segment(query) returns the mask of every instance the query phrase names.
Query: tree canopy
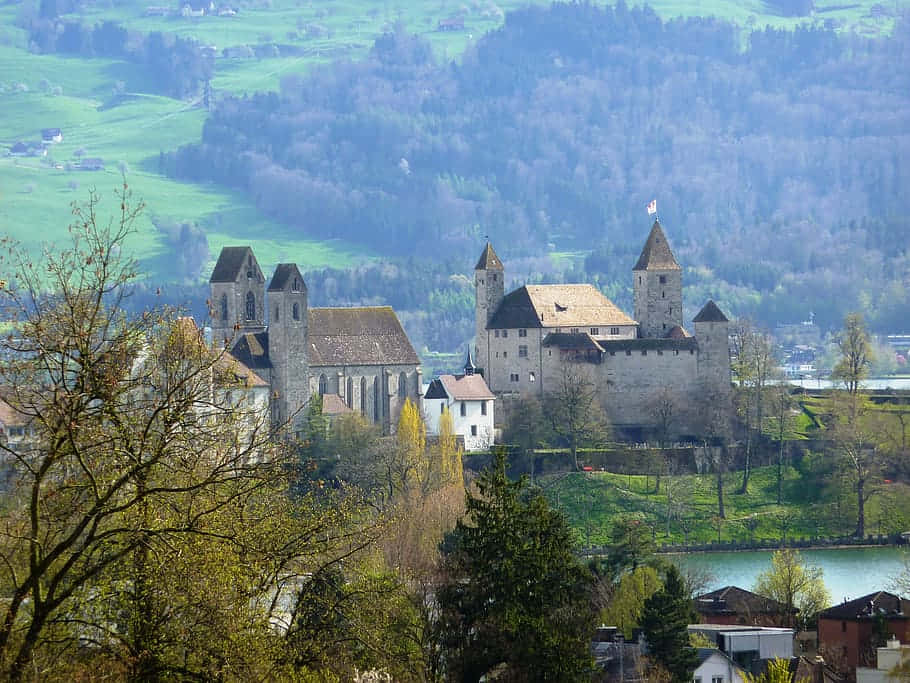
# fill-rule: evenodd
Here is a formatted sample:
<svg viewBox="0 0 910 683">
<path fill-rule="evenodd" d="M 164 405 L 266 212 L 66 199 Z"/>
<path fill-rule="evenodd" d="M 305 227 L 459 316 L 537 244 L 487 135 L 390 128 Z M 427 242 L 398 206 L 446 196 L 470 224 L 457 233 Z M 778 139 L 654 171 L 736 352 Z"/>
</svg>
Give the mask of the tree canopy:
<svg viewBox="0 0 910 683">
<path fill-rule="evenodd" d="M 540 493 L 528 493 L 523 480 L 510 481 L 505 472 L 505 455 L 499 451 L 490 467 L 477 478 L 476 491 L 466 496 L 466 515 L 453 532 L 443 567 L 445 579 L 438 592 L 444 660 L 449 675 L 453 680 L 476 681 L 498 667 L 507 680 L 587 680 L 592 666 L 589 647 L 595 617 L 590 597 L 592 577 L 572 552 L 569 529 L 562 514 L 552 509 Z"/>
</svg>

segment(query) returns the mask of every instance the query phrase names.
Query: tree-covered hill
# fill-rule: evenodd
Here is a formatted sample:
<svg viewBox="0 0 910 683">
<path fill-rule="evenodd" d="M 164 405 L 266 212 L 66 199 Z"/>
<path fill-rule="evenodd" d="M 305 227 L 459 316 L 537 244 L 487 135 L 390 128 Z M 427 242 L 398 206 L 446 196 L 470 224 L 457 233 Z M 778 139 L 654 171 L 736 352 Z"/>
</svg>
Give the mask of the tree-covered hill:
<svg viewBox="0 0 910 683">
<path fill-rule="evenodd" d="M 738 27 L 709 18 L 663 20 L 649 9 L 572 3 L 509 13 L 502 28 L 482 38 L 460 63 L 439 63 L 427 43 L 400 30 L 378 38 L 367 61 L 335 64 L 283 79 L 281 92 L 225 99 L 207 120 L 200 143 L 184 146 L 168 160 L 170 172 L 185 180 L 212 180 L 247 193 L 261 210 L 306 235 L 356 240 L 390 257 L 462 255 L 466 272 L 485 234 L 490 236 L 507 261 L 542 254 L 552 248 L 594 251 L 576 276 L 593 279 L 622 302 L 630 282 L 631 258 L 647 234 L 646 202 L 656 195 L 661 216 L 687 274 L 691 307 L 712 294 L 736 313 L 754 313 L 767 321 L 800 319 L 811 310 L 822 324 L 834 327 L 845 312 L 861 305 L 876 328 L 900 327 L 908 306 L 907 184 L 910 149 L 910 76 L 903 66 L 910 56 L 910 19 L 899 20 L 891 37 L 871 41 L 821 28 L 755 31 L 742 51 Z"/>
</svg>

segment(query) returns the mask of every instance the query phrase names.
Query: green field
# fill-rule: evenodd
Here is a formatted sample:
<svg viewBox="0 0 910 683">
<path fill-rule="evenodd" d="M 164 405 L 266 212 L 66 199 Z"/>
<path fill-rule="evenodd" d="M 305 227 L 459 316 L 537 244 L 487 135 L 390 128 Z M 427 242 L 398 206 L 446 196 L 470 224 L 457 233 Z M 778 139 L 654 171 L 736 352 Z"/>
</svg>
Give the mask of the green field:
<svg viewBox="0 0 910 683">
<path fill-rule="evenodd" d="M 753 470 L 749 494 L 734 494 L 742 474 L 730 473 L 725 476 L 725 520 L 717 520 L 717 499 L 714 475 L 688 475 L 670 478 L 672 491 L 689 491 L 679 499 L 685 502 L 674 510 L 667 537 L 666 477 L 662 480 L 661 493 L 654 494 L 654 477 L 622 475 L 602 472 L 577 473 L 540 479 L 548 498 L 567 514 L 578 545 L 601 545 L 611 543 L 612 520 L 623 515 L 638 515 L 653 531 L 657 544 L 706 543 L 718 540 L 718 525 L 721 541 L 799 538 L 850 535 L 855 524 L 855 505 L 848 493 L 807 502 L 803 496 L 805 484 L 796 470 L 788 466 L 785 473 L 784 504 L 776 505 L 776 467 L 764 467 Z M 878 491 L 866 505 L 867 533 L 895 533 L 910 530 L 910 485 L 879 482 Z"/>
<path fill-rule="evenodd" d="M 349 265 L 373 256 L 357 244 L 310 239 L 300 226 L 282 226 L 261 215 L 247 198 L 220 187 L 176 182 L 158 173 L 158 154 L 199 139 L 206 112 L 197 101 L 184 101 L 144 94 L 142 69 L 114 60 L 67 58 L 29 53 L 26 33 L 14 24 L 24 5 L 20 2 L 0 6 L 0 152 L 18 141 L 37 140 L 40 128 L 61 127 L 65 139 L 43 159 L 0 156 L 0 233 L 10 234 L 34 252 L 42 242 L 55 241 L 65 234 L 71 201 L 84 200 L 90 187 L 109 197 L 119 185 L 122 169 L 134 191 L 147 204 L 147 212 L 131 245 L 151 278 L 174 280 L 173 257 L 150 221 L 152 216 L 195 223 L 205 230 L 213 257 L 224 243 L 251 243 L 266 270 L 279 260 L 293 259 L 305 267 Z M 86 24 L 112 18 L 135 32 L 161 31 L 195 38 L 218 49 L 213 84 L 215 95 L 277 89 L 283 77 L 335 59 L 357 59 L 365 56 L 375 37 L 399 23 L 428 39 L 441 59 L 455 59 L 480 36 L 502 24 L 505 11 L 524 5 L 523 1 L 457 3 L 447 0 L 389 3 L 337 0 L 315 3 L 310 0 L 263 0 L 243 6 L 235 17 L 146 17 L 147 2 L 89 6 L 82 15 Z M 793 27 L 804 21 L 771 16 L 762 2 L 656 0 L 653 5 L 661 16 L 713 15 L 749 26 Z M 898 3 L 867 0 L 849 6 L 821 2 L 815 21 L 833 20 L 846 29 L 872 36 L 890 30 Z M 278 44 L 278 56 L 262 59 L 226 58 L 220 55 L 224 47 Z M 104 159 L 105 171 L 88 172 L 75 169 L 76 154 Z M 465 31 L 440 32 L 435 29 L 439 20 L 458 15 L 464 16 Z M 126 95 L 114 100 L 111 95 L 119 82 Z M 281 46 L 288 46 L 299 55 L 280 56 Z M 578 254 L 560 254 L 556 257 L 569 263 Z"/>
</svg>

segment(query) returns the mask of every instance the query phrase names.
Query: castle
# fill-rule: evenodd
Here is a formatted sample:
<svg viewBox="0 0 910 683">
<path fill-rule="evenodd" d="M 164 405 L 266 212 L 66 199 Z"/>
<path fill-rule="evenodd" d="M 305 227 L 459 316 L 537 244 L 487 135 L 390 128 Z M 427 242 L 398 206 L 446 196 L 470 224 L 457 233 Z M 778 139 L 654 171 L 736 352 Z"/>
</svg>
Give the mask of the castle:
<svg viewBox="0 0 910 683">
<path fill-rule="evenodd" d="M 268 286 L 251 248 L 246 245 L 222 248 L 210 279 L 213 340 L 226 348 L 239 361 L 250 368 L 269 385 L 271 418 L 274 425 L 296 424 L 310 398 L 317 393 L 323 396 L 323 410 L 337 413 L 355 411 L 382 427 L 385 434 L 394 431 L 401 408 L 407 398 L 419 404 L 422 387 L 422 376 L 419 359 L 393 310 L 389 307 L 308 308 L 306 285 L 296 264 L 286 263 L 277 266 Z"/>
<path fill-rule="evenodd" d="M 591 285 L 526 285 L 504 295 L 505 268 L 489 242 L 475 265 L 476 323 L 475 357 L 491 390 L 497 394 L 539 395 L 558 391 L 569 375 L 577 382 L 581 376 L 596 386 L 604 411 L 615 427 L 631 429 L 655 428 L 661 411 L 671 410 L 675 433 L 693 433 L 701 428 L 708 404 L 726 409 L 731 391 L 728 320 L 713 301 L 708 301 L 694 319 L 694 337 L 683 327 L 682 273 L 659 222 L 655 220 L 637 263 L 633 266 L 634 320 Z"/>
</svg>

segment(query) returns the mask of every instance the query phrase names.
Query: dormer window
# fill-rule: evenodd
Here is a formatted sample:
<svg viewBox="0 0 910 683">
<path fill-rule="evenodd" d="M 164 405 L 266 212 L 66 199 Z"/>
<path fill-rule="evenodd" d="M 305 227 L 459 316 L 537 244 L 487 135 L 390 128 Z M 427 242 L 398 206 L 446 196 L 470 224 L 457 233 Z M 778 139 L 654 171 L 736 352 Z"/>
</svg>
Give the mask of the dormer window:
<svg viewBox="0 0 910 683">
<path fill-rule="evenodd" d="M 558 303 L 554 303 L 556 312 L 564 312 L 568 310 L 568 306 L 563 306 Z"/>
</svg>

